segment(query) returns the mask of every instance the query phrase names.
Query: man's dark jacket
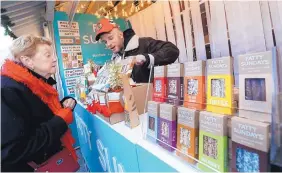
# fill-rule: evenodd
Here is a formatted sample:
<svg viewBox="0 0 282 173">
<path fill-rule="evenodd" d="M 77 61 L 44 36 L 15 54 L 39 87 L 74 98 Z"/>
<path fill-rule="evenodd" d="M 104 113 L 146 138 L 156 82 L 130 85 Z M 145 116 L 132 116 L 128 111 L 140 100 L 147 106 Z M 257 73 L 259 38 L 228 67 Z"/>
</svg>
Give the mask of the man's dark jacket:
<svg viewBox="0 0 282 173">
<path fill-rule="evenodd" d="M 136 36 L 134 31 L 131 29 L 127 29 L 124 33 L 124 46 L 125 48 L 123 53 L 113 54 L 112 60 L 116 59 L 118 57 L 126 58 L 130 56 L 140 55 L 144 55 L 146 57 L 146 61 L 142 66 L 138 65 L 134 66 L 132 74 L 132 78 L 135 82 L 140 83 L 146 83 L 149 81 L 150 69 L 148 66 L 150 66 L 150 60 L 151 60 L 150 56 L 153 57 L 154 61 L 154 66 L 158 66 L 167 65 L 175 62 L 177 59 L 179 55 L 179 50 L 175 45 L 170 42 L 160 41 L 162 40 L 156 40 L 152 38 L 148 37 L 140 37 Z M 150 82 L 152 82 L 151 79 Z"/>
</svg>

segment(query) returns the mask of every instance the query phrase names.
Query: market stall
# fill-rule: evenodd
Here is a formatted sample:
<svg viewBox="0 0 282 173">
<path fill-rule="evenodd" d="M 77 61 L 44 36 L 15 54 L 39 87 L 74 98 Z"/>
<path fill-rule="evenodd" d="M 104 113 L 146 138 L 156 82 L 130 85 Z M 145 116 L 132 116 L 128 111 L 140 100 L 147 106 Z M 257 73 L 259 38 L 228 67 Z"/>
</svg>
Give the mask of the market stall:
<svg viewBox="0 0 282 173">
<path fill-rule="evenodd" d="M 76 9 L 78 14 L 56 12 L 53 23 L 56 46 L 64 95 L 74 95 L 79 102 L 75 110 L 75 117 L 80 148 L 88 166 L 91 171 L 138 172 L 148 171 L 153 172 L 230 172 L 266 172 L 272 170 L 274 165 L 282 167 L 281 136 L 282 130 L 281 89 L 282 29 L 281 3 L 274 1 L 231 2 L 227 1 L 141 1 L 129 2 L 123 1 L 89 2 L 81 2 Z M 113 18 L 123 31 L 132 27 L 138 35 L 171 42 L 177 45 L 180 52 L 179 57 L 175 63 L 163 66 L 152 66 L 150 74 L 153 80 L 142 84 L 134 83 L 130 78 L 135 59 L 125 59 L 116 64 L 110 62 L 111 52 L 101 43 L 94 40 L 96 24 L 101 17 Z M 67 23 L 73 17 L 71 24 Z M 58 9 L 64 8 L 62 4 Z"/>
</svg>

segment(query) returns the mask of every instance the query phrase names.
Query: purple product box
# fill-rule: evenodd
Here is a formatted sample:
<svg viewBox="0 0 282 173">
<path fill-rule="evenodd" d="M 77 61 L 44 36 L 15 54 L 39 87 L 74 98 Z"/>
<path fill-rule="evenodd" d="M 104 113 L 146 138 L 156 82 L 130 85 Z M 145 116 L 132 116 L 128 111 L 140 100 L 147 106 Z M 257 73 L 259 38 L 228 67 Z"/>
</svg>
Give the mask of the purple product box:
<svg viewBox="0 0 282 173">
<path fill-rule="evenodd" d="M 176 116 L 177 110 L 175 106 L 168 104 L 160 104 L 160 116 L 158 120 L 158 139 L 161 141 L 158 141 L 159 145 L 168 150 L 169 151 L 174 151 L 174 148 L 176 148 L 177 138 L 177 125 Z"/>
</svg>

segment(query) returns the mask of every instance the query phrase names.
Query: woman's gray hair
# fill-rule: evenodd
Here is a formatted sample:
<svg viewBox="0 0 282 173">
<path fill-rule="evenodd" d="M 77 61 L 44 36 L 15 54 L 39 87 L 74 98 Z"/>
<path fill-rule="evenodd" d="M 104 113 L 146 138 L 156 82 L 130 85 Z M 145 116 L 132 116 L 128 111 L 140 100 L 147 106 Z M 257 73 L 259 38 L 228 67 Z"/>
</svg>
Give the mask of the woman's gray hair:
<svg viewBox="0 0 282 173">
<path fill-rule="evenodd" d="M 14 40 L 10 48 L 11 55 L 10 59 L 13 61 L 18 62 L 20 62 L 20 57 L 25 56 L 29 57 L 33 57 L 36 53 L 37 49 L 37 46 L 41 44 L 45 44 L 51 46 L 52 44 L 52 42 L 44 37 L 39 37 L 31 35 L 24 35 Z"/>
</svg>

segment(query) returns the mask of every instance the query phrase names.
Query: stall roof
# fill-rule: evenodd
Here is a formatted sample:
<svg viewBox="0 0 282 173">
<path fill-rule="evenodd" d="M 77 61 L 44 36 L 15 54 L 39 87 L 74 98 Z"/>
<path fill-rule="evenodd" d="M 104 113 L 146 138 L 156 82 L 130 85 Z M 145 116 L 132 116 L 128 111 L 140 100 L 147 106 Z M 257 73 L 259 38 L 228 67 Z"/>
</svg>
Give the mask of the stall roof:
<svg viewBox="0 0 282 173">
<path fill-rule="evenodd" d="M 17 37 L 18 36 L 25 34 L 43 35 L 43 27 L 42 25 L 45 20 L 46 9 L 46 5 L 47 5 L 46 1 L 1 1 L 1 9 L 5 9 L 6 12 L 2 13 L 1 14 L 1 15 L 5 15 L 9 17 L 11 22 L 15 24 L 11 29 L 14 33 Z"/>
<path fill-rule="evenodd" d="M 151 4 L 156 1 L 148 0 L 136 0 L 132 1 L 126 0 L 120 0 L 116 1 L 112 0 L 106 0 L 100 1 L 94 0 L 96 1 L 79 1 L 79 3 L 76 9 L 76 13 L 82 13 L 95 15 L 99 17 L 105 16 L 112 17 L 126 18 L 144 9 L 151 5 Z M 59 11 L 63 11 L 68 13 L 69 5 L 70 7 L 71 2 L 63 1 L 59 1 L 57 0 L 56 3 L 55 10 Z"/>
</svg>

